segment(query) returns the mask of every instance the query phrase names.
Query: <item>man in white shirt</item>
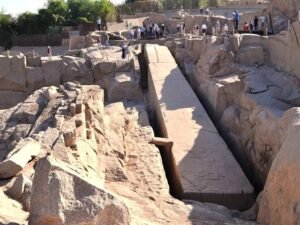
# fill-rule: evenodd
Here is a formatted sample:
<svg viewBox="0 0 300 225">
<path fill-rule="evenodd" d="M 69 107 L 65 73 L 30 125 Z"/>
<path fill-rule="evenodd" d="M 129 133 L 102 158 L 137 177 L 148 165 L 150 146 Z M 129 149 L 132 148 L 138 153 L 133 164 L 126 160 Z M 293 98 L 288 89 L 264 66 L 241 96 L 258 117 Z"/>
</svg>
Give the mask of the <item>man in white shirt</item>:
<svg viewBox="0 0 300 225">
<path fill-rule="evenodd" d="M 221 27 L 219 20 L 218 22 L 217 20 L 215 27 L 217 36 L 219 33 L 220 35 Z"/>
<path fill-rule="evenodd" d="M 207 32 L 207 25 L 206 24 L 202 24 L 202 32 L 205 36 Z"/>
<path fill-rule="evenodd" d="M 225 24 L 223 28 L 224 33 L 227 34 L 229 30 L 229 28 L 227 24 Z"/>
<path fill-rule="evenodd" d="M 101 30 L 101 19 L 102 18 L 98 17 L 96 23 L 97 21 L 98 30 Z"/>
<path fill-rule="evenodd" d="M 140 40 L 141 38 L 141 29 L 139 28 L 137 28 L 137 39 Z"/>
</svg>

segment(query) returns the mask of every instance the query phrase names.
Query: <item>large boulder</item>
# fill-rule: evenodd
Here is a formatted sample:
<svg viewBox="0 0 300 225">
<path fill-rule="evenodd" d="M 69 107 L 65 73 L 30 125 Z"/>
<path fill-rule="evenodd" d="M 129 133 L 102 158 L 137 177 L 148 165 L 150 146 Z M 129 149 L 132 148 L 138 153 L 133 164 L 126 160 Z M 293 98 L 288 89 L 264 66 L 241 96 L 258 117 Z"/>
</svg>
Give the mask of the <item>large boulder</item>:
<svg viewBox="0 0 300 225">
<path fill-rule="evenodd" d="M 289 127 L 285 141 L 282 146 L 273 163 L 269 173 L 259 206 L 258 221 L 263 224 L 270 225 L 274 225 L 299 224 L 300 218 L 300 173 L 299 175 L 300 165 L 299 163 L 300 159 L 299 143 L 300 127 L 300 112 L 299 108 L 293 108 L 290 112 L 293 124 Z"/>
<path fill-rule="evenodd" d="M 28 138 L 21 141 L 20 141 L 14 150 L 8 155 L 7 159 L 0 163 L 0 178 L 7 178 L 12 177 L 22 170 L 27 164 L 27 163 L 35 157 L 41 155 L 42 152 L 41 145 L 37 142 L 30 138 Z"/>
<path fill-rule="evenodd" d="M 29 224 L 40 225 L 48 224 L 55 225 L 60 225 L 64 224 L 69 225 L 93 224 L 112 225 L 126 225 L 130 224 L 129 212 L 127 208 L 123 203 L 91 181 L 89 181 L 79 174 L 75 172 L 75 170 L 61 162 L 56 161 L 50 157 L 38 161 L 36 168 L 36 173 L 33 182 L 33 186 L 31 203 Z"/>
<path fill-rule="evenodd" d="M 66 56 L 64 58 L 63 56 L 62 73 L 62 82 L 74 81 L 78 81 L 83 84 L 89 84 L 93 83 L 94 80 L 91 68 L 87 65 L 86 60 L 78 57 Z"/>
<path fill-rule="evenodd" d="M 42 63 L 42 67 L 44 74 L 44 79 L 47 86 L 54 85 L 58 86 L 59 85 L 61 84 L 61 74 L 62 60 L 60 59 L 55 60 L 43 61 Z"/>
<path fill-rule="evenodd" d="M 28 212 L 26 212 L 22 209 L 22 205 L 16 201 L 11 199 L 7 197 L 1 189 L 0 190 L 0 200 L 1 198 L 0 205 L 0 224 L 6 225 L 11 225 L 16 224 L 23 225 L 27 224 L 28 214 Z"/>
<path fill-rule="evenodd" d="M 85 48 L 87 44 L 87 41 L 85 36 L 72 36 L 70 37 L 69 46 L 69 50 L 71 50 Z"/>
<path fill-rule="evenodd" d="M 6 109 L 15 106 L 16 104 L 21 102 L 25 100 L 27 95 L 26 92 L 14 91 L 0 91 L 0 109 Z"/>
<path fill-rule="evenodd" d="M 240 48 L 237 54 L 237 56 L 236 58 L 238 63 L 248 65 L 254 65 L 252 64 L 263 65 L 264 63 L 264 52 L 262 47 L 258 46 L 250 46 L 252 47 L 248 47 Z"/>
<path fill-rule="evenodd" d="M 133 61 L 131 58 L 129 61 L 126 59 L 121 59 L 119 52 L 115 52 L 118 50 L 114 50 L 110 53 L 108 49 L 106 52 L 99 53 L 96 51 L 89 54 L 88 55 L 89 61 L 91 62 L 91 66 L 95 80 L 96 82 L 103 79 L 106 75 L 117 72 L 126 72 L 131 70 L 133 66 Z"/>
<path fill-rule="evenodd" d="M 24 55 L 22 54 L 18 54 L 13 56 L 8 56 L 0 55 L 0 67 L 2 68 L 0 74 L 0 89 L 3 90 L 25 91 L 26 87 L 26 72 L 25 68 L 26 64 L 26 59 Z"/>
<path fill-rule="evenodd" d="M 14 199 L 20 201 L 18 202 L 22 203 L 23 207 L 26 211 L 28 211 L 30 207 L 30 199 L 31 195 L 32 183 L 30 179 L 24 174 L 20 173 L 16 178 L 17 179 L 12 179 L 12 181 L 10 187 L 7 189 L 6 194 Z"/>
<path fill-rule="evenodd" d="M 38 54 L 33 51 L 34 52 L 29 52 L 25 54 L 26 58 L 26 65 L 30 67 L 41 67 L 42 61 L 41 63 L 41 58 Z"/>
<path fill-rule="evenodd" d="M 28 92 L 30 92 L 30 93 L 37 89 L 42 87 L 45 86 L 45 83 L 43 71 L 41 67 L 26 67 L 27 77 L 27 84 Z"/>
<path fill-rule="evenodd" d="M 278 0 L 270 0 L 270 6 L 273 14 L 276 15 L 281 15 L 283 14 L 288 16 L 289 17 L 296 17 L 298 14 L 298 10 L 300 7 L 300 2 L 297 0 L 284 0 L 286 1 Z"/>
<path fill-rule="evenodd" d="M 115 75 L 108 78 L 106 84 L 107 93 L 109 101 L 112 102 L 121 101 L 125 99 L 130 100 L 135 100 L 142 99 L 142 92 L 139 85 L 139 77 L 130 72 L 126 72 L 128 73 L 116 73 Z"/>
<path fill-rule="evenodd" d="M 238 74 L 239 70 L 239 68 L 235 65 L 234 60 L 234 56 L 233 52 L 227 51 L 227 49 L 222 45 L 207 45 L 205 50 L 203 51 L 199 61 L 198 60 L 197 66 L 198 70 L 202 71 L 209 75 L 211 77 L 225 76 L 231 74 Z"/>
</svg>

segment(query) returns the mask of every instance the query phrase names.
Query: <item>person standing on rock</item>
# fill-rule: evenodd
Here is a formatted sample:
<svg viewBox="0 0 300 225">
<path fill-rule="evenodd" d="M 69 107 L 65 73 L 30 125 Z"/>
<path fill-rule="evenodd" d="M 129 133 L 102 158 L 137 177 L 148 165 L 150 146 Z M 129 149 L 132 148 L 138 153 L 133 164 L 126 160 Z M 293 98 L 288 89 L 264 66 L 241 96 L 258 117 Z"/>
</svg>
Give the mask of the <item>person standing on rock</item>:
<svg viewBox="0 0 300 225">
<path fill-rule="evenodd" d="M 251 20 L 249 25 L 250 29 L 251 34 L 252 33 L 254 28 L 252 21 Z"/>
<path fill-rule="evenodd" d="M 138 26 L 137 31 L 137 39 L 140 40 L 141 38 L 141 30 Z"/>
<path fill-rule="evenodd" d="M 246 21 L 243 26 L 243 32 L 245 33 L 249 33 L 249 25 Z"/>
<path fill-rule="evenodd" d="M 202 31 L 203 35 L 206 35 L 207 33 L 207 26 L 204 22 L 204 24 L 202 24 Z"/>
<path fill-rule="evenodd" d="M 131 42 L 133 42 L 134 38 L 134 29 L 132 28 L 131 27 L 130 32 Z"/>
<path fill-rule="evenodd" d="M 165 29 L 165 25 L 163 24 L 161 24 L 162 37 L 163 36 L 164 36 Z"/>
<path fill-rule="evenodd" d="M 265 29 L 266 18 L 263 14 L 259 19 L 260 19 L 260 27 L 261 31 L 264 31 Z"/>
<path fill-rule="evenodd" d="M 209 15 L 210 9 L 208 8 L 206 8 L 205 13 L 207 15 Z"/>
<path fill-rule="evenodd" d="M 199 36 L 200 34 L 200 32 L 199 25 L 196 25 L 196 35 Z"/>
<path fill-rule="evenodd" d="M 121 54 L 122 59 L 125 59 L 126 57 L 126 47 L 125 43 L 122 43 L 122 47 L 121 45 L 122 51 L 122 56 Z"/>
<path fill-rule="evenodd" d="M 182 25 L 182 33 L 185 34 L 185 30 L 186 26 L 184 22 Z"/>
<path fill-rule="evenodd" d="M 97 21 L 97 24 L 98 30 L 101 30 L 101 22 L 102 22 L 100 17 L 98 17 L 96 23 Z"/>
<path fill-rule="evenodd" d="M 220 34 L 221 28 L 220 22 L 218 21 L 216 21 L 215 30 L 216 28 L 216 33 L 217 35 Z"/>
<path fill-rule="evenodd" d="M 254 21 L 254 29 L 256 32 L 258 28 L 258 24 L 259 20 L 257 16 L 255 16 Z"/>
<path fill-rule="evenodd" d="M 153 33 L 153 27 L 151 23 L 149 26 L 149 31 L 151 37 Z"/>
<path fill-rule="evenodd" d="M 125 24 L 126 30 L 128 30 L 128 21 L 126 19 Z"/>
<path fill-rule="evenodd" d="M 216 29 L 213 25 L 212 30 L 212 36 L 216 36 Z"/>
<path fill-rule="evenodd" d="M 227 24 L 225 24 L 223 28 L 224 33 L 227 34 L 229 30 L 229 28 Z"/>
<path fill-rule="evenodd" d="M 240 19 L 240 16 L 238 12 L 236 11 L 238 10 L 234 10 L 234 12 L 232 14 L 233 18 L 233 22 L 235 31 L 238 31 L 238 27 Z"/>
<path fill-rule="evenodd" d="M 145 38 L 145 28 L 143 25 L 140 30 L 141 32 L 141 39 L 144 40 Z"/>
</svg>

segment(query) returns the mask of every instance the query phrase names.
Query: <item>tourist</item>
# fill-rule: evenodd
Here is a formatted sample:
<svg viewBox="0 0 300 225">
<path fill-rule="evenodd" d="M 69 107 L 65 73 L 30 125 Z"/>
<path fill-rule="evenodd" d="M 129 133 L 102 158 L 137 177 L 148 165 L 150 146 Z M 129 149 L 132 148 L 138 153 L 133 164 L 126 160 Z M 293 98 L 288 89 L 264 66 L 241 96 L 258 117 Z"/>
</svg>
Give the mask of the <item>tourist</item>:
<svg viewBox="0 0 300 225">
<path fill-rule="evenodd" d="M 182 25 L 182 32 L 184 35 L 185 31 L 186 26 L 184 22 Z"/>
<path fill-rule="evenodd" d="M 254 26 L 251 20 L 249 25 L 250 29 L 251 34 L 252 33 L 254 28 Z"/>
<path fill-rule="evenodd" d="M 161 24 L 161 30 L 163 35 L 164 35 L 165 29 L 165 25 L 163 24 Z"/>
<path fill-rule="evenodd" d="M 143 25 L 140 30 L 141 32 L 141 39 L 144 40 L 145 38 L 145 28 Z"/>
<path fill-rule="evenodd" d="M 177 33 L 181 32 L 180 31 L 180 24 L 179 23 L 176 25 L 177 29 Z"/>
<path fill-rule="evenodd" d="M 217 36 L 219 33 L 220 35 L 221 27 L 220 22 L 218 21 L 216 21 L 215 27 Z"/>
<path fill-rule="evenodd" d="M 225 24 L 223 28 L 224 33 L 227 34 L 229 30 L 229 28 L 227 24 Z"/>
<path fill-rule="evenodd" d="M 101 30 L 101 18 L 99 16 L 96 21 L 98 29 L 99 30 Z"/>
<path fill-rule="evenodd" d="M 141 30 L 138 26 L 137 31 L 137 39 L 140 40 L 141 38 Z"/>
<path fill-rule="evenodd" d="M 161 33 L 161 29 L 157 26 L 156 35 L 158 40 L 160 37 Z"/>
<path fill-rule="evenodd" d="M 133 28 L 130 29 L 130 35 L 132 43 L 134 39 L 134 33 L 135 33 Z"/>
<path fill-rule="evenodd" d="M 106 48 L 109 48 L 109 35 L 105 32 L 104 36 L 105 40 L 105 44 Z"/>
<path fill-rule="evenodd" d="M 205 13 L 207 15 L 209 15 L 210 9 L 208 8 L 206 8 Z"/>
<path fill-rule="evenodd" d="M 153 29 L 153 28 L 151 24 L 149 26 L 149 32 L 152 37 Z"/>
<path fill-rule="evenodd" d="M 125 25 L 127 31 L 128 29 L 128 22 L 129 21 L 125 20 Z"/>
<path fill-rule="evenodd" d="M 240 16 L 238 12 L 236 11 L 238 10 L 234 10 L 234 13 L 233 11 L 232 16 L 234 27 L 235 30 L 238 31 L 238 27 L 240 19 Z"/>
<path fill-rule="evenodd" d="M 48 56 L 48 60 L 51 61 L 52 61 L 52 51 L 50 46 L 48 46 L 47 50 Z"/>
<path fill-rule="evenodd" d="M 246 21 L 243 26 L 243 32 L 245 33 L 249 33 L 249 25 Z"/>
<path fill-rule="evenodd" d="M 263 32 L 265 30 L 265 26 L 266 18 L 263 14 L 259 19 L 260 21 L 260 28 Z"/>
<path fill-rule="evenodd" d="M 126 57 L 126 47 L 125 43 L 122 43 L 122 47 L 121 45 L 122 49 L 122 56 L 121 54 L 122 59 L 125 59 Z"/>
<path fill-rule="evenodd" d="M 205 36 L 207 32 L 207 26 L 204 22 L 204 24 L 202 24 L 202 32 Z"/>
<path fill-rule="evenodd" d="M 258 28 L 258 23 L 259 21 L 257 16 L 255 16 L 254 21 L 254 30 L 256 31 Z"/>
<path fill-rule="evenodd" d="M 212 26 L 212 36 L 216 36 L 216 30 L 214 26 Z"/>
<path fill-rule="evenodd" d="M 194 30 L 193 30 L 195 35 L 199 35 L 199 27 L 200 26 L 196 25 L 194 26 Z"/>
</svg>

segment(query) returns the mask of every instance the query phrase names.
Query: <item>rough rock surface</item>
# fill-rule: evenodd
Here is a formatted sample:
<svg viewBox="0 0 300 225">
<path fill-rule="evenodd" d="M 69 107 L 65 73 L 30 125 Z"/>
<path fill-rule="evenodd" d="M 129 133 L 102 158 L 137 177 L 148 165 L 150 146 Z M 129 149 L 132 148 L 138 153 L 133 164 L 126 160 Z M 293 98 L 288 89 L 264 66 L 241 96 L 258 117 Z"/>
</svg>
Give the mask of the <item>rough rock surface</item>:
<svg viewBox="0 0 300 225">
<path fill-rule="evenodd" d="M 51 224 L 55 225 L 66 224 L 74 225 L 85 224 L 121 225 L 126 225 L 130 224 L 130 219 L 128 210 L 124 204 L 116 199 L 115 197 L 99 187 L 96 183 L 92 184 L 79 175 L 71 168 L 69 168 L 62 163 L 58 162 L 48 156 L 47 159 L 43 159 L 38 162 L 33 182 L 33 186 L 31 202 L 29 224 Z"/>
<path fill-rule="evenodd" d="M 45 158 L 38 158 L 27 164 L 14 181 L 8 185 L 3 186 L 7 193 L 22 203 L 24 208 L 30 211 L 29 224 L 87 224 L 97 224 L 100 220 L 100 224 L 131 224 L 135 225 L 150 224 L 255 224 L 237 219 L 238 213 L 219 206 L 192 202 L 182 203 L 169 195 L 169 188 L 158 147 L 149 143 L 155 134 L 150 126 L 144 105 L 126 101 L 125 105 L 121 102 L 104 105 L 104 91 L 97 85 L 82 86 L 74 83 L 67 83 L 57 88 L 53 87 L 40 89 L 29 97 L 27 101 L 1 113 L 1 126 L 6 127 L 12 117 L 16 122 L 25 120 L 31 128 L 25 132 L 14 131 L 15 135 L 32 138 L 41 144 L 43 149 L 49 153 Z M 14 221 L 6 211 L 0 210 L 0 217 L 8 221 Z M 19 211 L 20 224 L 26 223 L 27 214 Z M 36 103 L 38 99 L 45 103 L 40 106 Z M 9 144 L 12 139 L 4 138 L 5 143 Z M 4 161 L 9 152 L 5 152 Z M 33 181 L 31 173 L 35 171 Z M 27 195 L 31 196 L 29 203 Z M 10 129 L 6 128 L 5 133 Z"/>
<path fill-rule="evenodd" d="M 21 52 L 20 54 L 16 54 L 12 56 L 10 55 L 8 56 L 0 55 L 0 66 L 2 69 L 0 73 L 0 82 L 1 80 L 0 88 L 1 90 L 18 91 L 24 91 L 26 88 L 25 68 L 26 62 L 26 58 Z"/>
<path fill-rule="evenodd" d="M 182 52 L 186 55 L 194 52 L 187 44 L 186 50 L 178 48 L 174 50 L 186 72 L 191 83 L 198 92 L 202 99 L 213 116 L 214 120 L 220 125 L 224 134 L 236 150 L 236 154 L 245 167 L 255 171 L 256 177 L 252 178 L 261 185 L 265 182 L 268 172 L 276 155 L 284 142 L 287 129 L 288 118 L 285 112 L 292 107 L 298 106 L 299 95 L 297 92 L 299 83 L 296 78 L 276 70 L 269 66 L 262 66 L 269 60 L 266 48 L 264 44 L 268 41 L 256 35 L 247 34 L 243 35 L 234 35 L 229 38 L 224 37 L 223 42 L 218 40 L 213 37 L 208 39 L 201 49 L 200 56 L 196 66 L 190 63 L 191 57 L 181 57 L 176 52 Z"/>
<path fill-rule="evenodd" d="M 6 224 L 4 225 L 15 224 L 25 225 L 27 224 L 28 212 L 26 212 L 23 210 L 22 209 L 22 205 L 18 202 L 9 198 L 8 197 L 8 196 L 4 194 L 4 193 L 0 188 L 0 200 L 1 198 L 0 205 L 0 224 Z"/>
<path fill-rule="evenodd" d="M 299 172 L 299 151 L 297 143 L 299 138 L 299 108 L 294 108 L 287 112 L 292 119 L 291 125 L 288 129 L 285 140 L 271 167 L 262 195 L 259 206 L 258 222 L 265 224 L 276 224 L 280 225 L 287 224 L 298 224 L 300 217 L 299 201 L 300 197 L 299 185 L 300 179 Z"/>
</svg>

